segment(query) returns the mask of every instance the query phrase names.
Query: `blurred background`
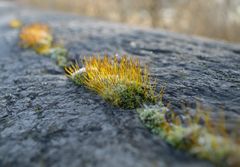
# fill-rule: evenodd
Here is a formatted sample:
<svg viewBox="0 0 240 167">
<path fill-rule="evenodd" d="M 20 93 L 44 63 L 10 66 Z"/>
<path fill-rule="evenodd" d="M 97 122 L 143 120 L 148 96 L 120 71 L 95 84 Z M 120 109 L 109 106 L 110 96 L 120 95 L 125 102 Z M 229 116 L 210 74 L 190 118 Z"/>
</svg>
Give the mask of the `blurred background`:
<svg viewBox="0 0 240 167">
<path fill-rule="evenodd" d="M 167 29 L 165 30 L 171 31 L 202 36 L 234 42 L 240 42 L 240 0 L 15 0 L 23 4 L 43 8 L 52 9 L 74 13 L 77 13 L 83 15 L 95 17 L 101 19 L 124 23 L 130 25 L 134 25 L 142 27 L 149 27 Z"/>
</svg>

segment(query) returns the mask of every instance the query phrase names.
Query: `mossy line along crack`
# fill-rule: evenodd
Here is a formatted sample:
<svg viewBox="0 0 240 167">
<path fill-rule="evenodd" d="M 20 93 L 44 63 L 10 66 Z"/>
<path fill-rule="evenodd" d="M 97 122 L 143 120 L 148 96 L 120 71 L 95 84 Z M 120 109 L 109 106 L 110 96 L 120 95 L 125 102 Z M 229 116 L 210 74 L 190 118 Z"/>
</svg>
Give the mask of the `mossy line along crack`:
<svg viewBox="0 0 240 167">
<path fill-rule="evenodd" d="M 197 156 L 197 157 L 209 160 L 217 164 L 224 164 L 228 166 L 236 166 L 240 165 L 240 151 L 239 140 L 234 140 L 225 130 L 223 121 L 218 124 L 218 126 L 223 128 L 214 131 L 211 122 L 211 117 L 208 115 L 197 114 L 193 117 L 189 115 L 180 116 L 175 113 L 170 111 L 169 108 L 164 106 L 161 99 L 163 90 L 161 93 L 157 93 L 155 89 L 156 83 L 153 83 L 151 78 L 149 76 L 149 71 L 147 67 L 141 68 L 139 60 L 122 56 L 119 60 L 116 56 L 114 57 L 104 56 L 103 58 L 96 56 L 92 56 L 92 57 L 84 59 L 83 66 L 81 69 L 77 63 L 65 67 L 66 75 L 78 85 L 82 85 L 99 94 L 102 98 L 116 106 L 129 109 L 136 109 L 140 119 L 152 132 L 158 135 L 170 144 L 176 148 L 188 151 L 188 152 Z M 63 47 L 53 47 L 53 38 L 49 29 L 48 26 L 41 24 L 32 24 L 23 27 L 19 34 L 21 46 L 25 48 L 31 48 L 41 55 L 47 55 L 54 59 L 57 64 L 62 67 L 68 65 L 67 56 L 67 50 Z M 12 22 L 12 28 L 16 27 L 17 22 Z M 189 121 L 187 124 L 182 120 L 186 117 Z M 205 122 L 203 124 L 198 123 L 201 118 Z"/>
</svg>

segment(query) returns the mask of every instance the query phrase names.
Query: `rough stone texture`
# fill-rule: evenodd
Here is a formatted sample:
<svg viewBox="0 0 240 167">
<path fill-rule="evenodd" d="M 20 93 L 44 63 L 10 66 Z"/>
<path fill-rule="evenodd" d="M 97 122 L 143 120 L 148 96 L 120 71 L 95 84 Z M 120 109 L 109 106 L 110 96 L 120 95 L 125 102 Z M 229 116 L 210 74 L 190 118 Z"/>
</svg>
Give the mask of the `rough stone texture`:
<svg viewBox="0 0 240 167">
<path fill-rule="evenodd" d="M 198 98 L 205 104 L 217 108 L 222 106 L 229 115 L 235 117 L 239 120 L 240 108 L 240 46 L 226 43 L 194 38 L 166 32 L 133 28 L 116 24 L 112 24 L 78 16 L 19 8 L 13 5 L 0 2 L 0 115 L 0 166 L 19 166 L 30 167 L 34 166 L 77 167 L 81 166 L 118 167 L 135 167 L 194 166 L 198 167 L 213 166 L 208 162 L 198 160 L 187 154 L 173 149 L 158 137 L 151 134 L 141 123 L 134 111 L 115 108 L 105 102 L 95 94 L 82 87 L 77 87 L 63 75 L 63 71 L 46 57 L 36 55 L 33 51 L 19 49 L 17 42 L 18 31 L 8 28 L 7 24 L 12 18 L 17 17 L 27 23 L 36 21 L 48 23 L 53 29 L 58 41 L 63 41 L 70 52 L 71 57 L 81 59 L 86 55 L 104 53 L 109 54 L 116 53 L 120 55 L 125 53 L 139 57 L 142 62 L 149 64 L 152 74 L 157 80 L 159 89 L 163 82 L 166 86 L 165 100 L 170 101 L 177 110 L 184 99 L 188 104 L 194 104 Z"/>
</svg>

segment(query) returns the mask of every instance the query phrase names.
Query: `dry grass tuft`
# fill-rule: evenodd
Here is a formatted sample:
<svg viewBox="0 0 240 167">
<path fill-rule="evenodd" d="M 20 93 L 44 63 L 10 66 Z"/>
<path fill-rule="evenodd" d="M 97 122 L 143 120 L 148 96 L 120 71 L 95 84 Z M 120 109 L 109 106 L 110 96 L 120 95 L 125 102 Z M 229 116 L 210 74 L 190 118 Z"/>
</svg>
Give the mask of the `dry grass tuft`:
<svg viewBox="0 0 240 167">
<path fill-rule="evenodd" d="M 149 77 L 149 72 L 146 66 L 143 70 L 140 66 L 139 60 L 137 59 L 128 58 L 124 56 L 118 60 L 116 56 L 113 58 L 106 56 L 102 58 L 94 56 L 93 57 L 84 59 L 84 68 L 80 69 L 78 65 L 73 65 L 69 67 L 65 68 L 66 72 L 76 83 L 84 85 L 88 88 L 96 92 L 106 100 L 112 102 L 116 106 L 127 108 L 131 109 L 139 107 L 144 103 L 154 103 L 157 101 L 157 97 L 155 93 L 155 86 L 153 86 Z"/>
</svg>

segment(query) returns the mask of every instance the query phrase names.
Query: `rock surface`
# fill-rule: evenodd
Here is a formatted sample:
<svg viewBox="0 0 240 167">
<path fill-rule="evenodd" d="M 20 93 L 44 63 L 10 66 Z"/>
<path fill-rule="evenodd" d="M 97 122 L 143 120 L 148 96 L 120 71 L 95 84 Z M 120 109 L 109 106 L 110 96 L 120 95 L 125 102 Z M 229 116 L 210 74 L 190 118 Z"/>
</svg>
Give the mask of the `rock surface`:
<svg viewBox="0 0 240 167">
<path fill-rule="evenodd" d="M 39 22 L 47 23 L 51 26 L 58 41 L 63 41 L 70 53 L 71 58 L 82 59 L 84 55 L 99 54 L 128 54 L 139 57 L 143 63 L 148 63 L 152 74 L 157 80 L 159 89 L 164 83 L 166 87 L 165 100 L 171 102 L 176 110 L 180 109 L 180 105 L 183 100 L 190 104 L 195 104 L 196 99 L 200 99 L 202 103 L 216 108 L 223 107 L 229 116 L 239 119 L 240 109 L 240 46 L 226 43 L 194 38 L 171 33 L 153 30 L 132 28 L 123 25 L 113 24 L 78 16 L 28 9 L 11 4 L 0 2 L 0 115 L 0 166 L 19 166 L 30 167 L 34 166 L 77 167 L 81 166 L 118 167 L 140 167 L 189 166 L 202 167 L 213 166 L 208 162 L 196 159 L 186 153 L 174 150 L 158 137 L 151 134 L 141 123 L 134 111 L 115 108 L 105 102 L 95 94 L 82 87 L 77 87 L 63 75 L 63 71 L 52 62 L 48 57 L 40 56 L 29 50 L 23 50 L 18 47 L 18 31 L 9 28 L 8 24 L 11 19 L 16 17 L 21 19 L 24 23 Z"/>
</svg>

